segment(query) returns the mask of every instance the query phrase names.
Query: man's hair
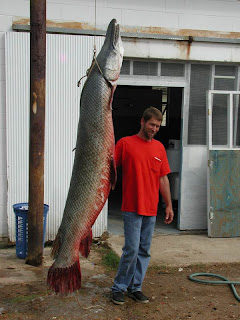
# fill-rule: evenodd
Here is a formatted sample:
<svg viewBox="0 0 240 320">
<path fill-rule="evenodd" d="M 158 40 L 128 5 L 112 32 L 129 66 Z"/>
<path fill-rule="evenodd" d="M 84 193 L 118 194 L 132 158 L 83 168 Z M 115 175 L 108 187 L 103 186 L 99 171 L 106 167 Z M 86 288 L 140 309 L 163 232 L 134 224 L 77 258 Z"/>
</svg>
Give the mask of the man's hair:
<svg viewBox="0 0 240 320">
<path fill-rule="evenodd" d="M 161 111 L 156 108 L 152 106 L 148 108 L 143 112 L 142 118 L 144 119 L 145 123 L 146 122 L 152 118 L 153 117 L 157 119 L 157 120 L 162 122 L 163 116 Z"/>
</svg>

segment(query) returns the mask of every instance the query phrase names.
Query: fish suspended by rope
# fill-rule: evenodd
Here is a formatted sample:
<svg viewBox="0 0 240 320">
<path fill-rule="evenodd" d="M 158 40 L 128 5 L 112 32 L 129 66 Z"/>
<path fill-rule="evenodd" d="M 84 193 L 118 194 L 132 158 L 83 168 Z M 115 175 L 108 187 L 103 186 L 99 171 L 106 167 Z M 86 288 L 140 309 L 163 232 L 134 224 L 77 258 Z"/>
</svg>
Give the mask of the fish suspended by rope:
<svg viewBox="0 0 240 320">
<path fill-rule="evenodd" d="M 102 209 L 109 195 L 110 189 L 115 187 L 116 179 L 116 168 L 114 160 L 114 149 L 115 143 L 112 118 L 112 102 L 117 80 L 119 76 L 123 58 L 123 49 L 119 26 L 114 18 L 110 23 L 107 30 L 105 41 L 97 57 L 92 64 L 82 91 L 80 103 L 80 117 L 78 128 L 76 148 L 71 180 L 62 220 L 55 240 L 53 244 L 52 255 L 55 260 L 48 272 L 47 282 L 50 288 L 57 293 L 62 294 L 70 293 L 81 288 L 81 274 L 79 258 L 79 250 L 83 256 L 87 257 L 89 253 L 92 240 L 92 233 L 91 228 Z"/>
</svg>

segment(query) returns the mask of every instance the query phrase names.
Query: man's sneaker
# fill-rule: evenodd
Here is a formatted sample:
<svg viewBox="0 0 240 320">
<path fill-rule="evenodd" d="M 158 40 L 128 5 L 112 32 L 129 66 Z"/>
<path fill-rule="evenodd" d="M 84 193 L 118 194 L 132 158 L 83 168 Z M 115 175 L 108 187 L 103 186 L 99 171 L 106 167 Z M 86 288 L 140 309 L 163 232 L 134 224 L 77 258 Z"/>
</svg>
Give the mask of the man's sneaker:
<svg viewBox="0 0 240 320">
<path fill-rule="evenodd" d="M 124 304 L 124 294 L 121 292 L 113 292 L 112 295 L 112 300 L 114 304 L 120 305 Z"/>
<path fill-rule="evenodd" d="M 132 292 L 128 291 L 128 296 L 134 299 L 135 301 L 143 303 L 148 303 L 149 301 L 149 299 L 140 291 Z"/>
</svg>

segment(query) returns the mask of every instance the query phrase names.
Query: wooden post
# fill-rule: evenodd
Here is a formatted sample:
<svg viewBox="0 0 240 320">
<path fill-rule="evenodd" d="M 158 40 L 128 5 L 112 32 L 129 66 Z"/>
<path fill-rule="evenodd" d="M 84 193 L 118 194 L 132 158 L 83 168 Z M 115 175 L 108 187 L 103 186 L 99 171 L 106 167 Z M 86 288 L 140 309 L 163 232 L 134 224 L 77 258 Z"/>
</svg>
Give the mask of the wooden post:
<svg viewBox="0 0 240 320">
<path fill-rule="evenodd" d="M 45 80 L 46 58 L 46 0 L 30 0 L 30 75 L 31 79 L 30 90 L 30 144 L 29 167 L 29 199 L 28 222 L 28 254 L 26 263 L 31 265 L 38 266 L 42 264 L 43 256 L 43 218 L 44 196 L 44 146 L 45 124 Z"/>
</svg>

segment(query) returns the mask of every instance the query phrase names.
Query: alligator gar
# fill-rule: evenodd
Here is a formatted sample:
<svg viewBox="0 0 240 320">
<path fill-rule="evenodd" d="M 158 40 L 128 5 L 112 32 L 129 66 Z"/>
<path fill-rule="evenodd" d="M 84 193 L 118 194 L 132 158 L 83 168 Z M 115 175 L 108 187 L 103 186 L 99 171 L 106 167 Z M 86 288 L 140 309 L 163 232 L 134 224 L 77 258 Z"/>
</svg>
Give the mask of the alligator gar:
<svg viewBox="0 0 240 320">
<path fill-rule="evenodd" d="M 81 288 L 81 274 L 79 258 L 79 250 L 85 258 L 89 255 L 92 237 L 91 228 L 102 209 L 109 195 L 110 189 L 115 187 L 116 179 L 116 169 L 114 159 L 114 149 L 115 143 L 112 118 L 112 102 L 114 91 L 116 87 L 116 82 L 119 76 L 123 57 L 123 49 L 119 26 L 114 18 L 110 23 L 108 27 L 104 43 L 96 59 L 89 70 L 87 79 L 82 90 L 80 102 L 80 116 L 72 175 L 62 219 L 56 238 L 53 244 L 52 255 L 55 260 L 48 272 L 48 276 L 47 281 L 50 288 L 57 293 L 62 294 L 70 293 Z"/>
</svg>

